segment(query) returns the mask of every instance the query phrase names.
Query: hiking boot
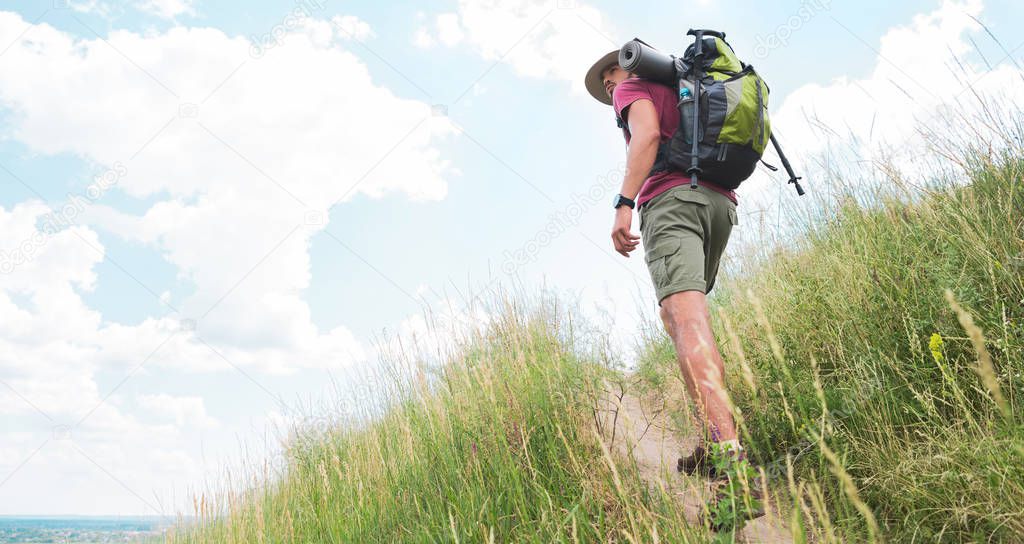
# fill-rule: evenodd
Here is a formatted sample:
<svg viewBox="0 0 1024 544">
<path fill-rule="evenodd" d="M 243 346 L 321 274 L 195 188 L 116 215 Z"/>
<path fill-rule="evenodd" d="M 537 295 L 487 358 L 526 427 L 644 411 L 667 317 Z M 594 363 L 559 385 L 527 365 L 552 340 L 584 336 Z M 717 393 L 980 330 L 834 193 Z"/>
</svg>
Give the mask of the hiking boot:
<svg viewBox="0 0 1024 544">
<path fill-rule="evenodd" d="M 698 474 L 707 478 L 714 479 L 717 475 L 717 471 L 710 461 L 708 452 L 702 445 L 698 445 L 690 455 L 686 457 L 680 457 L 677 462 L 677 471 L 689 475 Z"/>
<path fill-rule="evenodd" d="M 717 467 L 722 465 L 722 463 L 716 464 L 711 457 L 712 454 L 702 445 L 698 445 L 692 453 L 686 457 L 680 457 L 677 462 L 677 471 L 689 475 L 698 474 L 712 480 L 716 480 L 724 477 L 724 472 Z M 746 453 L 742 448 L 738 454 L 737 460 L 747 460 Z M 728 449 L 725 454 L 731 458 L 737 455 L 734 451 Z"/>
</svg>

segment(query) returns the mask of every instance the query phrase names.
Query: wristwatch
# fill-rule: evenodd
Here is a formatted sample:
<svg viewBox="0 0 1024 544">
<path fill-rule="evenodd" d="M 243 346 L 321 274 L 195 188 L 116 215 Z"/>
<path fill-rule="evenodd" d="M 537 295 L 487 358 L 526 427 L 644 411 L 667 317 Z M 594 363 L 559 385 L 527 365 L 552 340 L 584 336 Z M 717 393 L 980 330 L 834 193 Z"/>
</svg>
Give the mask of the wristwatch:
<svg viewBox="0 0 1024 544">
<path fill-rule="evenodd" d="M 617 194 L 614 198 L 613 203 L 613 207 L 617 209 L 619 206 L 625 205 L 632 209 L 635 209 L 635 203 L 633 200 L 626 197 L 621 194 Z"/>
</svg>

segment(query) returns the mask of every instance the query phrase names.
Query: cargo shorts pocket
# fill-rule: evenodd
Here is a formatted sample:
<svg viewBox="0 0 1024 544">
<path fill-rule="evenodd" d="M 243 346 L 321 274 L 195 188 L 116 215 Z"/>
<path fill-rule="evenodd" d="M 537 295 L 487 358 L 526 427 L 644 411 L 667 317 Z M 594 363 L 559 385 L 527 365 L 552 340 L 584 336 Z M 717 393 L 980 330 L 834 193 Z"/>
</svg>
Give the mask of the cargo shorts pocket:
<svg viewBox="0 0 1024 544">
<path fill-rule="evenodd" d="M 646 260 L 651 277 L 655 288 L 658 289 L 666 284 L 668 280 L 666 272 L 666 258 L 678 252 L 682 241 L 678 238 L 670 238 L 661 241 L 648 250 L 646 256 Z"/>
</svg>

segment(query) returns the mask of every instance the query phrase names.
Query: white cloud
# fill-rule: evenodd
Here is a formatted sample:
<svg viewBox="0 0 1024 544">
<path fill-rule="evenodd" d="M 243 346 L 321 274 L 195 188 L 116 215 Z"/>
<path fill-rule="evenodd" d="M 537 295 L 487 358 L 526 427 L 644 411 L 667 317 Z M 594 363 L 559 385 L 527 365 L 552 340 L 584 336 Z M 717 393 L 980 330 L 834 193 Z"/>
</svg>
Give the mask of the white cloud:
<svg viewBox="0 0 1024 544">
<path fill-rule="evenodd" d="M 337 27 L 341 32 L 341 37 L 347 39 L 365 40 L 376 36 L 369 24 L 355 16 L 349 15 L 343 16 L 336 16 L 332 18 L 331 23 Z"/>
<path fill-rule="evenodd" d="M 969 97 L 972 89 L 982 95 L 992 96 L 1000 92 L 1020 93 L 1019 72 L 1007 58 L 990 72 L 985 66 L 969 57 L 972 48 L 967 35 L 982 35 L 981 28 L 970 16 L 979 17 L 983 9 L 982 0 L 946 1 L 933 12 L 915 16 L 910 24 L 891 28 L 880 40 L 876 65 L 867 77 L 843 77 L 827 85 L 809 84 L 796 90 L 783 102 L 775 116 L 792 147 L 810 153 L 822 150 L 839 139 L 857 142 L 866 157 L 891 145 L 901 145 L 913 134 L 919 120 L 932 119 L 942 106 L 950 104 L 971 107 Z M 966 72 L 954 67 L 954 55 Z"/>
<path fill-rule="evenodd" d="M 773 110 L 772 127 L 803 181 L 808 194 L 800 199 L 818 199 L 833 190 L 823 182 L 823 160 L 831 161 L 832 168 L 855 160 L 864 167 L 856 183 L 863 185 L 883 183 L 885 178 L 877 168 L 877 162 L 895 153 L 895 164 L 908 176 L 928 174 L 941 165 L 929 160 L 932 155 L 923 152 L 926 143 L 917 131 L 927 125 L 947 133 L 965 120 L 951 119 L 948 113 L 962 110 L 968 116 L 979 107 L 972 93 L 991 98 L 999 96 L 1009 102 L 1024 103 L 1024 87 L 1021 83 L 1022 72 L 1006 59 L 989 71 L 981 59 L 973 56 L 969 36 L 982 43 L 989 38 L 971 16 L 980 17 L 983 10 L 982 0 L 944 1 L 936 10 L 915 16 L 910 23 L 890 28 L 873 47 L 877 55 L 865 47 L 865 54 L 875 55 L 875 65 L 866 76 L 845 75 L 825 84 L 811 82 L 793 91 Z M 740 188 L 740 212 L 763 210 L 765 223 L 755 226 L 758 216 L 748 216 L 741 236 L 757 239 L 767 232 L 769 238 L 795 225 L 782 210 L 797 197 L 781 171 L 770 176 L 758 172 Z M 779 166 L 774 151 L 766 151 L 766 160 Z M 838 26 L 837 35 L 856 41 Z M 955 55 L 965 72 L 961 72 L 951 55 Z"/>
<path fill-rule="evenodd" d="M 460 43 L 465 36 L 460 24 L 458 15 L 454 13 L 447 13 L 438 15 L 436 21 L 439 41 L 446 46 L 454 46 Z"/>
<path fill-rule="evenodd" d="M 213 427 L 218 426 L 218 421 L 207 414 L 203 398 L 194 396 L 178 397 L 162 393 L 151 395 L 138 395 L 137 401 L 141 407 L 163 419 L 172 420 L 177 427 L 187 427 L 191 429 Z"/>
<path fill-rule="evenodd" d="M 100 314 L 86 307 L 78 292 L 92 290 L 96 279 L 92 268 L 105 257 L 95 232 L 86 227 L 76 226 L 50 236 L 43 236 L 36 228 L 36 220 L 50 210 L 36 201 L 16 205 L 10 212 L 0 207 L 0 248 L 17 248 L 18 254 L 0 253 L 5 271 L 0 277 L 0 356 L 0 379 L 45 410 L 57 412 L 86 411 L 96 401 L 95 386 L 91 378 L 94 367 L 87 362 L 95 350 L 93 335 L 100 324 Z M 0 396 L 0 413 L 27 413 L 33 410 L 14 395 Z"/>
<path fill-rule="evenodd" d="M 413 42 L 422 47 L 428 47 L 438 42 L 449 47 L 468 44 L 476 53 L 488 60 L 499 60 L 508 64 L 521 76 L 569 81 L 573 92 L 584 94 L 583 77 L 586 71 L 596 59 L 625 42 L 618 39 L 609 18 L 598 9 L 582 2 L 573 2 L 571 7 L 560 7 L 558 3 L 550 0 L 460 0 L 456 13 L 439 14 L 435 21 L 433 34 L 425 27 L 419 28 Z"/>
<path fill-rule="evenodd" d="M 138 6 L 140 10 L 157 16 L 163 18 L 172 19 L 180 15 L 187 15 L 194 16 L 196 13 L 194 5 L 196 0 L 146 0 Z"/>
<path fill-rule="evenodd" d="M 376 198 L 396 193 L 415 199 L 436 200 L 444 197 L 449 166 L 433 145 L 453 130 L 444 118 L 432 117 L 427 104 L 398 97 L 373 83 L 360 60 L 330 39 L 316 39 L 323 29 L 305 25 L 257 60 L 247 58 L 249 43 L 211 29 L 173 28 L 163 34 L 143 36 L 118 30 L 107 39 L 120 51 L 131 51 L 138 69 L 100 40 L 77 40 L 44 24 L 35 26 L 32 45 L 17 43 L 0 60 L 0 103 L 16 113 L 6 131 L 34 151 L 46 154 L 71 153 L 102 164 L 125 161 L 128 172 L 117 188 L 135 197 L 170 194 L 140 215 L 129 215 L 100 207 L 90 220 L 120 236 L 157 248 L 197 290 L 185 301 L 175 301 L 184 318 L 198 319 L 198 333 L 207 341 L 243 349 L 309 350 L 312 362 L 299 357 L 287 366 L 331 365 L 348 358 L 347 353 L 329 353 L 327 345 L 357 351 L 345 330 L 330 331 L 320 339 L 300 292 L 309 285 L 309 239 L 327 224 L 305 225 L 309 211 L 319 214 L 340 199 L 346 201 L 361 193 Z M 1 14 L 0 36 L 16 36 L 25 26 L 17 15 Z M 148 146 L 129 162 L 130 155 L 148 141 Z M 391 159 L 374 166 L 385 154 Z"/>
<path fill-rule="evenodd" d="M 179 16 L 197 16 L 195 6 L 198 0 L 142 0 L 134 3 L 114 2 L 99 0 L 70 0 L 67 5 L 73 10 L 82 13 L 91 13 L 109 19 L 124 12 L 126 8 L 133 8 L 143 13 L 156 16 L 165 19 L 172 20 Z"/>
<path fill-rule="evenodd" d="M 413 39 L 413 44 L 418 47 L 423 48 L 427 48 L 431 47 L 436 43 L 429 30 L 424 27 L 419 27 L 415 33 Z"/>
<path fill-rule="evenodd" d="M 410 361 L 436 366 L 440 365 L 459 352 L 459 348 L 469 342 L 474 335 L 481 333 L 491 324 L 493 317 L 486 309 L 478 306 L 466 307 L 438 299 L 430 306 L 431 310 L 409 316 L 400 322 L 391 336 L 386 336 L 376 348 L 384 360 L 395 361 Z"/>
<path fill-rule="evenodd" d="M 83 13 L 96 13 L 105 17 L 109 16 L 111 11 L 111 7 L 109 3 L 96 0 L 80 0 L 76 1 L 72 0 L 68 2 L 68 7 L 75 11 Z"/>
</svg>

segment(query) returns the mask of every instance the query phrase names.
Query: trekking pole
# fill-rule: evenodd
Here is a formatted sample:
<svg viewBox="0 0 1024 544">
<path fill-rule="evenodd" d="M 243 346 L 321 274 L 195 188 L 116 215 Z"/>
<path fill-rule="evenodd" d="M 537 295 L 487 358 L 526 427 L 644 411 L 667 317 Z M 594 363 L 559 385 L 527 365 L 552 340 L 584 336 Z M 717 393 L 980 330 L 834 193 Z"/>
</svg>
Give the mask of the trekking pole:
<svg viewBox="0 0 1024 544">
<path fill-rule="evenodd" d="M 796 176 L 789 162 L 776 139 L 774 134 L 770 134 L 770 139 L 776 151 L 779 156 L 783 166 L 790 178 L 788 182 L 794 184 L 798 194 L 798 196 L 803 196 L 805 193 L 798 181 L 801 177 Z"/>
<path fill-rule="evenodd" d="M 698 30 L 690 29 L 686 34 L 695 36 L 694 53 L 692 69 L 694 78 L 693 125 L 692 132 L 692 149 L 691 164 L 687 172 L 691 177 L 690 189 L 696 189 L 699 174 L 703 173 L 699 165 L 699 142 L 700 108 L 699 110 L 702 72 L 704 56 L 703 45 L 703 36 L 706 30 Z"/>
<path fill-rule="evenodd" d="M 689 29 L 687 35 L 695 36 L 693 63 L 692 69 L 694 77 L 694 103 L 693 107 L 694 117 L 692 140 L 692 150 L 691 165 L 687 172 L 691 177 L 690 187 L 694 190 L 697 186 L 698 175 L 702 174 L 702 170 L 699 166 L 699 143 L 698 139 L 700 134 L 700 101 L 701 81 L 704 76 L 703 71 L 704 52 L 703 45 L 703 39 L 706 34 L 724 40 L 726 33 L 704 29 Z"/>
</svg>

